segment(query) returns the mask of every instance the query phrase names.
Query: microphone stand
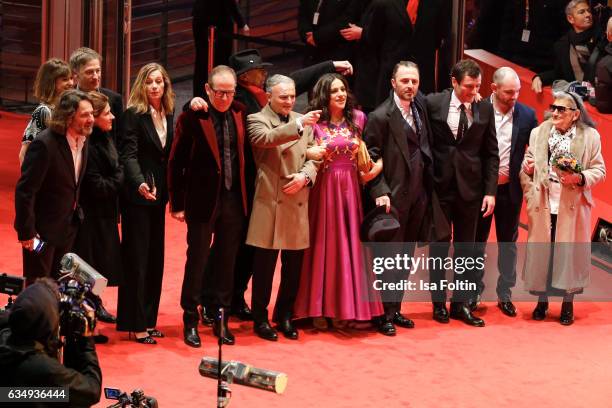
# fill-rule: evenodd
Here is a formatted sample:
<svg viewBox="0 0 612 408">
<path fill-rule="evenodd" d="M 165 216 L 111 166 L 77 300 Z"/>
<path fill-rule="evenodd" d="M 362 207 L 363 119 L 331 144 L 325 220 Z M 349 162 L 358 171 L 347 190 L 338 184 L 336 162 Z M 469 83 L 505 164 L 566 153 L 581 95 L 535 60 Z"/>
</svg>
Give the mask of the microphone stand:
<svg viewBox="0 0 612 408">
<path fill-rule="evenodd" d="M 220 306 L 218 316 L 219 331 L 218 344 L 217 386 L 217 408 L 222 408 L 228 406 L 231 395 L 231 392 L 227 383 L 222 380 L 222 351 L 223 339 L 225 336 L 225 311 L 223 307 Z"/>
</svg>

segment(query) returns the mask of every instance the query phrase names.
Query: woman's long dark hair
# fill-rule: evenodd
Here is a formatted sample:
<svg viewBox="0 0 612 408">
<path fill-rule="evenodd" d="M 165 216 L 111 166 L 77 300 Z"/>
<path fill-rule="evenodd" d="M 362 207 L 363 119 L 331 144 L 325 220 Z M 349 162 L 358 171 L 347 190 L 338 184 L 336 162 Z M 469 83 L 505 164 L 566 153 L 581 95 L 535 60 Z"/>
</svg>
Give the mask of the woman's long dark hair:
<svg viewBox="0 0 612 408">
<path fill-rule="evenodd" d="M 343 116 L 347 124 L 347 126 L 356 137 L 361 137 L 361 130 L 355 123 L 354 119 L 355 100 L 349 89 L 348 83 L 342 75 L 335 73 L 323 75 L 317 82 L 314 87 L 307 111 L 318 110 L 322 110 L 321 121 L 329 122 L 331 118 L 329 107 L 330 102 L 331 86 L 334 80 L 339 79 L 343 84 L 347 92 L 347 97 L 346 104 L 343 111 Z"/>
</svg>

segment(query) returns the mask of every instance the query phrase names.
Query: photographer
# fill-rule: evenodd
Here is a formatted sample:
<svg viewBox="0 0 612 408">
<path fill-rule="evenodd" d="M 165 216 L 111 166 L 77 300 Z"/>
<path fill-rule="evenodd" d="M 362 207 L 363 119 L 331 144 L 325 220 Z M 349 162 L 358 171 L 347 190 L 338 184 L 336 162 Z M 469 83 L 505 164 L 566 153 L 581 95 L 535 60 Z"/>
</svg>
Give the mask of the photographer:
<svg viewBox="0 0 612 408">
<path fill-rule="evenodd" d="M 43 278 L 27 288 L 19 295 L 9 312 L 8 327 L 0 330 L 0 386 L 43 387 L 67 387 L 69 395 L 69 407 L 88 407 L 100 401 L 102 377 L 92 337 L 73 336 L 67 337 L 64 349 L 64 366 L 58 359 L 58 353 L 61 346 L 59 338 L 59 300 L 60 296 L 57 286 L 51 279 Z M 41 403 L 28 406 L 48 406 Z M 53 406 L 61 405 L 48 403 Z"/>
</svg>

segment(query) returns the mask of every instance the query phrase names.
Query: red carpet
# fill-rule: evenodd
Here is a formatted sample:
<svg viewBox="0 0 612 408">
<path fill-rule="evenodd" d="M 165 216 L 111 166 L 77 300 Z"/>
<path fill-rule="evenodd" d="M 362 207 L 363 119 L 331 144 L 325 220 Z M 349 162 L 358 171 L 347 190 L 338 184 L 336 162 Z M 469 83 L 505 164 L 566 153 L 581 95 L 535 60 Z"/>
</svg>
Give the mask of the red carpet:
<svg viewBox="0 0 612 408">
<path fill-rule="evenodd" d="M 486 319 L 487 328 L 472 328 L 456 321 L 443 325 L 432 322 L 430 304 L 404 304 L 404 310 L 417 324 L 412 330 L 398 328 L 398 336 L 390 338 L 365 330 L 361 331 L 317 333 L 313 330 L 301 331 L 300 341 L 281 339 L 274 344 L 253 336 L 251 324 L 232 322 L 231 326 L 237 338 L 237 345 L 224 347 L 225 358 L 243 361 L 258 367 L 285 372 L 290 377 L 285 395 L 277 395 L 243 386 L 233 385 L 232 407 L 541 407 L 610 407 L 612 399 L 610 382 L 612 367 L 612 303 L 576 303 L 576 323 L 568 328 L 558 325 L 559 304 L 553 304 L 549 319 L 543 323 L 530 320 L 533 303 L 518 303 L 519 316 L 514 319 L 503 317 L 494 304 L 488 303 L 480 314 Z M 202 355 L 216 356 L 216 342 L 209 327 L 201 329 L 203 349 L 193 349 L 183 345 L 181 313 L 178 303 L 185 251 L 185 226 L 167 217 L 167 252 L 159 328 L 167 335 L 157 346 L 141 345 L 114 331 L 112 326 L 101 324 L 102 331 L 110 337 L 110 344 L 98 347 L 105 385 L 130 391 L 138 386 L 159 400 L 161 407 L 215 407 L 216 381 L 199 376 L 198 365 Z M 13 229 L 13 189 L 18 176 L 17 155 L 25 118 L 1 114 L 0 124 L 0 226 L 0 272 L 21 275 L 20 247 Z M 116 288 L 110 288 L 103 295 L 110 310 L 115 312 Z M 104 399 L 98 406 L 108 406 L 111 402 Z M 0 303 L 6 303 L 6 297 L 0 294 Z"/>
</svg>

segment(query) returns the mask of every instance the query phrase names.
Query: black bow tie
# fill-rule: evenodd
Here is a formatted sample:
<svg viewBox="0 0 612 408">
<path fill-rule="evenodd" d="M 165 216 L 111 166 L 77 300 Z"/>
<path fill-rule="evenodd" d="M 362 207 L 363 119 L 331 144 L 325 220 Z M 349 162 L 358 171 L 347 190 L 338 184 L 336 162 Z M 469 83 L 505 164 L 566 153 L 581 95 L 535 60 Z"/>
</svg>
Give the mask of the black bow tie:
<svg viewBox="0 0 612 408">
<path fill-rule="evenodd" d="M 281 122 L 288 123 L 289 121 L 289 116 L 287 115 L 279 115 L 281 114 L 278 115 L 281 121 Z"/>
</svg>

